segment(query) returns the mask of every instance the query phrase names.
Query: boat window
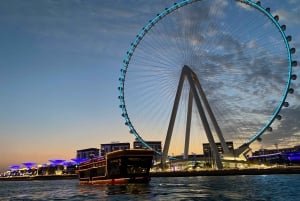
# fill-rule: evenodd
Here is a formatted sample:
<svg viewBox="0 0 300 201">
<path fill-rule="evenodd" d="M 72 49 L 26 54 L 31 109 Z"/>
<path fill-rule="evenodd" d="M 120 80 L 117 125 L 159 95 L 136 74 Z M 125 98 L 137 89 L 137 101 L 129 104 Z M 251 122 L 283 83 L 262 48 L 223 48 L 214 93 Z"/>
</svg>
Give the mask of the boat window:
<svg viewBox="0 0 300 201">
<path fill-rule="evenodd" d="M 132 174 L 140 174 L 147 173 L 147 168 L 138 167 L 132 166 L 128 166 L 127 168 L 127 172 L 129 175 Z"/>
<path fill-rule="evenodd" d="M 143 158 L 137 157 L 132 157 L 127 159 L 127 174 L 131 175 L 132 174 L 146 174 L 151 166 L 152 158 L 146 158 L 148 157 Z"/>
<path fill-rule="evenodd" d="M 115 160 L 110 160 L 108 163 L 108 172 L 110 176 L 113 176 L 120 175 L 121 171 L 120 172 L 121 164 L 121 159 L 113 159 Z"/>
</svg>

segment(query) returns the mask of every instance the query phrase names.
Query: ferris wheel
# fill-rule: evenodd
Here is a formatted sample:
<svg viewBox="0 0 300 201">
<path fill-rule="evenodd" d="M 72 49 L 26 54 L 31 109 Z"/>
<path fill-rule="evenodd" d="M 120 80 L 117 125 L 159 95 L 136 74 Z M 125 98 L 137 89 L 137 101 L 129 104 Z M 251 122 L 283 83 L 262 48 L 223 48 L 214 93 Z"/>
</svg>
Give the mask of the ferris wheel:
<svg viewBox="0 0 300 201">
<path fill-rule="evenodd" d="M 220 141 L 232 141 L 238 144 L 237 152 L 242 153 L 253 141 L 260 140 L 263 133 L 269 133 L 280 125 L 281 116 L 280 111 L 290 104 L 286 101 L 288 94 L 295 92 L 290 83 L 298 77 L 292 72 L 297 63 L 291 59 L 296 49 L 290 47 L 289 43 L 293 38 L 285 33 L 286 26 L 280 23 L 279 16 L 272 16 L 270 8 L 264 7 L 262 3 L 249 0 L 183 0 L 166 8 L 149 21 L 140 31 L 131 44 L 125 56 L 119 79 L 119 97 L 122 114 L 131 134 L 145 146 L 151 148 L 147 141 L 158 140 L 164 142 L 164 149 L 156 153 L 169 156 L 174 152 L 178 153 L 187 152 L 186 146 L 192 148 L 194 142 L 203 140 L 200 133 L 206 133 L 209 143 Z M 199 136 L 197 140 L 191 140 L 193 135 L 195 139 Z"/>
</svg>

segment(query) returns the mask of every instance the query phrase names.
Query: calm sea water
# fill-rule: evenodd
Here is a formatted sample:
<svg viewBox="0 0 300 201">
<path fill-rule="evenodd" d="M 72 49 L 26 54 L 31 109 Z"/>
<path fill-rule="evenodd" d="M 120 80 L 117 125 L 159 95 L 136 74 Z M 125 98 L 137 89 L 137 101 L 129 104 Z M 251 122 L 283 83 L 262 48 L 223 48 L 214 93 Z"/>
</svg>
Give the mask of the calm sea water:
<svg viewBox="0 0 300 201">
<path fill-rule="evenodd" d="M 120 201 L 124 200 L 128 201 L 135 200 L 143 201 L 152 200 L 170 201 L 179 200 L 228 200 L 271 201 L 300 201 L 300 175 L 261 175 L 259 176 L 223 176 L 215 177 L 211 176 L 207 177 L 169 177 L 153 178 L 149 184 L 145 185 L 120 185 L 110 186 L 106 185 L 84 186 L 80 186 L 77 180 L 59 180 L 37 181 L 0 181 L 0 201 L 11 200 L 87 200 L 113 200 Z"/>
</svg>

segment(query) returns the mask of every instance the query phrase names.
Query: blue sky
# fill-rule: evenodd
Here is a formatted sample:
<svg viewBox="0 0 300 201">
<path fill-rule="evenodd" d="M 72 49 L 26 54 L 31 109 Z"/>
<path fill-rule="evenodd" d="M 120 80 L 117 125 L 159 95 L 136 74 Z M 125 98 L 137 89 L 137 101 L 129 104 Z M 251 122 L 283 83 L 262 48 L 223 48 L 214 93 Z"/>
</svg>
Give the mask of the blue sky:
<svg viewBox="0 0 300 201">
<path fill-rule="evenodd" d="M 4 168 L 10 165 L 30 161 L 41 163 L 49 159 L 62 158 L 67 160 L 74 157 L 77 149 L 82 149 L 92 147 L 99 147 L 101 143 L 108 143 L 112 141 L 134 141 L 133 136 L 129 134 L 128 129 L 124 124 L 119 106 L 118 93 L 118 79 L 125 54 L 136 35 L 145 24 L 160 11 L 174 2 L 170 0 L 140 1 L 82 1 L 78 0 L 70 1 L 31 0 L 27 1 L 14 0 L 0 2 L 0 118 L 0 151 L 1 155 L 0 168 Z M 262 3 L 269 6 L 272 10 L 280 16 L 280 21 L 288 25 L 287 32 L 294 37 L 291 45 L 300 51 L 300 7 L 299 0 L 289 0 L 284 2 L 279 0 L 267 0 Z M 294 128 L 295 138 L 299 139 L 298 123 L 300 106 L 293 104 L 294 112 L 290 112 L 291 124 Z M 292 103 L 299 103 L 299 91 L 295 86 L 296 91 Z M 294 58 L 299 60 L 298 52 Z M 294 85 L 300 86 L 297 80 Z"/>
</svg>

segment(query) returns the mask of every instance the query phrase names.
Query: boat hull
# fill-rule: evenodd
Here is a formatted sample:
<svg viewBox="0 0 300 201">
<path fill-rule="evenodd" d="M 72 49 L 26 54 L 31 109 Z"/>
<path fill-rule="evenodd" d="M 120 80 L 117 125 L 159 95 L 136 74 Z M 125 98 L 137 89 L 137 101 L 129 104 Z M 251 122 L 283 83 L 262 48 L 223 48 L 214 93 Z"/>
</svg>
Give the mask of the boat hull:
<svg viewBox="0 0 300 201">
<path fill-rule="evenodd" d="M 151 179 L 150 177 L 141 177 L 139 178 L 133 178 L 135 179 L 129 178 L 125 178 L 107 179 L 95 179 L 91 180 L 87 179 L 88 180 L 80 179 L 80 185 L 120 185 L 124 184 L 139 183 L 149 183 Z"/>
</svg>

